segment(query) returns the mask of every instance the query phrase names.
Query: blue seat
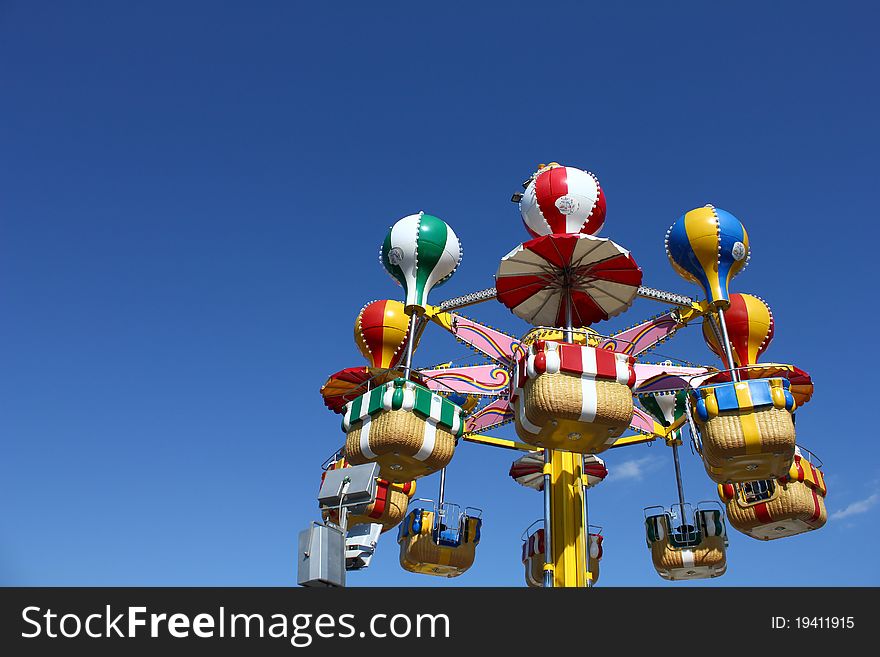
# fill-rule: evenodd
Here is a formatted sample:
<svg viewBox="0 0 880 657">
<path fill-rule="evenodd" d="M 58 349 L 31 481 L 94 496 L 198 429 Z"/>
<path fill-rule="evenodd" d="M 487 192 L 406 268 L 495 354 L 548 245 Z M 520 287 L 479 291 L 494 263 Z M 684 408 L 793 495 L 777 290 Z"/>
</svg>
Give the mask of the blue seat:
<svg viewBox="0 0 880 657">
<path fill-rule="evenodd" d="M 461 532 L 459 528 L 450 528 L 445 525 L 440 525 L 439 530 L 436 535 L 438 545 L 450 547 L 458 547 L 461 543 Z"/>
</svg>

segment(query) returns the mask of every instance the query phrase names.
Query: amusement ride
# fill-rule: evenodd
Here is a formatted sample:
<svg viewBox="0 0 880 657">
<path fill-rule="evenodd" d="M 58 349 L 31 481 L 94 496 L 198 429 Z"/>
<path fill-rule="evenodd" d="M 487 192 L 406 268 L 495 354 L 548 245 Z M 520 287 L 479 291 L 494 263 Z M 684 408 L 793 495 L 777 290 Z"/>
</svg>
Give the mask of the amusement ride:
<svg viewBox="0 0 880 657">
<path fill-rule="evenodd" d="M 608 473 L 601 452 L 656 441 L 671 448 L 678 494 L 676 502 L 644 509 L 645 539 L 656 574 L 669 581 L 719 577 L 727 570 L 728 526 L 760 541 L 781 539 L 823 527 L 826 520 L 824 477 L 820 460 L 796 441 L 795 415 L 814 393 L 810 374 L 792 364 L 758 362 L 774 336 L 775 323 L 769 305 L 756 295 L 729 292 L 730 281 L 749 264 L 749 235 L 733 214 L 709 204 L 682 214 L 666 232 L 665 249 L 674 271 L 703 291 L 698 298 L 642 286 L 642 271 L 629 251 L 610 239 L 597 237 L 606 219 L 606 195 L 592 172 L 554 163 L 539 166 L 513 197 L 530 238 L 501 258 L 493 287 L 430 305 L 428 294 L 451 278 L 461 262 L 461 245 L 451 226 L 424 211 L 404 217 L 391 226 L 380 249 L 380 262 L 404 292 L 404 300 L 384 299 L 365 304 L 355 319 L 354 340 L 368 364 L 332 374 L 320 390 L 327 409 L 340 415 L 345 442 L 324 464 L 324 478 L 371 464 L 369 501 L 342 505 L 342 494 L 321 501 L 322 527 L 338 533 L 345 571 L 367 568 L 382 534 L 396 530 L 401 567 L 409 572 L 456 578 L 474 565 L 483 528 L 482 511 L 446 501 L 446 472 L 461 440 L 521 452 L 508 472 L 516 483 L 543 493 L 543 516 L 522 534 L 524 581 L 529 587 L 588 587 L 597 583 L 604 539 L 600 528 L 589 524 L 586 490 L 601 483 Z M 644 356 L 684 327 L 700 320 L 706 345 L 721 360 L 720 367 L 648 362 Z M 483 357 L 483 365 L 414 367 L 412 358 L 429 323 L 449 333 Z M 718 500 L 687 503 L 682 482 L 679 452 L 686 433 L 709 478 L 718 486 Z M 462 308 L 497 300 L 533 327 L 520 337 L 505 333 L 459 313 Z M 601 334 L 596 325 L 627 310 L 638 296 L 667 306 L 664 312 L 611 335 Z M 439 472 L 437 499 L 416 498 L 418 479 Z M 488 435 L 492 430 L 513 422 L 518 441 Z M 306 559 L 319 548 L 306 546 L 300 557 Z M 308 584 L 341 584 L 320 577 Z"/>
</svg>

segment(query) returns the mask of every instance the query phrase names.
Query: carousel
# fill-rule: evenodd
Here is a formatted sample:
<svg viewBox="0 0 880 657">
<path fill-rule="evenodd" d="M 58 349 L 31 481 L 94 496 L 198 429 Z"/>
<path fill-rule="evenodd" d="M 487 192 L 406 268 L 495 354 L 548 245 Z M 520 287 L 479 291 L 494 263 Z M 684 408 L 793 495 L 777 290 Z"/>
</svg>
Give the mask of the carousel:
<svg viewBox="0 0 880 657">
<path fill-rule="evenodd" d="M 368 363 L 331 374 L 320 391 L 328 411 L 338 414 L 343 436 L 328 430 L 327 472 L 371 464 L 377 466 L 371 501 L 343 509 L 321 507 L 322 523 L 344 535 L 347 570 L 365 570 L 384 536 L 396 528 L 400 567 L 412 573 L 452 579 L 479 567 L 478 548 L 484 528 L 482 510 L 446 500 L 446 474 L 462 441 L 518 452 L 508 476 L 533 492 L 543 515 L 522 533 L 519 555 L 528 587 L 589 587 L 598 583 L 604 538 L 601 527 L 590 524 L 587 492 L 608 477 L 604 453 L 650 442 L 669 448 L 678 496 L 671 504 L 645 507 L 642 519 L 651 565 L 661 578 L 671 581 L 716 578 L 737 562 L 729 550 L 728 526 L 757 540 L 780 539 L 818 529 L 825 523 L 825 481 L 820 460 L 796 442 L 795 416 L 814 394 L 811 375 L 792 364 L 758 362 L 776 333 L 770 305 L 757 295 L 730 292 L 730 283 L 750 262 L 750 239 L 745 227 L 732 213 L 708 204 L 683 213 L 666 232 L 665 250 L 673 270 L 701 291 L 694 296 L 647 287 L 635 258 L 622 244 L 597 234 L 606 224 L 606 197 L 595 174 L 554 162 L 537 168 L 514 196 L 528 238 L 500 259 L 492 287 L 430 305 L 428 296 L 452 277 L 461 264 L 462 247 L 450 224 L 424 211 L 403 217 L 390 227 L 379 249 L 379 262 L 402 290 L 401 298 L 370 301 L 355 315 L 354 342 Z M 648 353 L 686 326 L 700 323 L 708 353 L 721 362 L 651 361 Z M 453 361 L 417 366 L 417 349 L 428 326 L 450 333 L 481 360 L 464 366 Z M 680 447 L 688 443 L 721 500 L 687 502 L 682 478 Z M 498 330 L 461 313 L 462 308 L 498 302 L 529 326 L 520 332 Z M 664 306 L 661 312 L 619 332 L 602 332 L 601 323 L 626 312 L 638 297 Z M 414 499 L 417 481 L 435 474 L 439 484 L 435 497 Z M 500 437 L 496 431 L 512 424 L 514 436 Z M 494 531 L 489 516 L 484 531 Z"/>
</svg>

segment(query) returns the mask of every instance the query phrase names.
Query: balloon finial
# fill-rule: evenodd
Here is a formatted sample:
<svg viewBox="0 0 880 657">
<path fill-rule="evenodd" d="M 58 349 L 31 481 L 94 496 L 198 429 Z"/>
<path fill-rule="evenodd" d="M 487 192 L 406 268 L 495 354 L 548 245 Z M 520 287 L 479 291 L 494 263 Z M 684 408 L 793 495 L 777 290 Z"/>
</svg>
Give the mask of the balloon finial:
<svg viewBox="0 0 880 657">
<path fill-rule="evenodd" d="M 692 210 L 680 217 L 667 231 L 665 244 L 668 257 L 675 271 L 684 278 L 701 286 L 710 304 L 723 309 L 729 306 L 729 281 L 747 265 L 749 254 L 749 238 L 743 224 L 733 215 L 726 211 L 708 204 L 703 207 Z"/>
<path fill-rule="evenodd" d="M 605 221 L 606 209 L 605 195 L 595 175 L 588 171 L 552 162 L 548 164 L 540 164 L 537 171 L 524 183 L 524 193 L 515 195 L 527 231 L 534 237 L 552 234 L 580 234 L 595 235 L 600 231 Z"/>
<path fill-rule="evenodd" d="M 405 309 L 407 314 L 424 312 L 428 295 L 432 288 L 441 285 L 449 279 L 460 264 L 462 253 L 460 242 L 451 227 L 438 217 L 420 212 L 400 219 L 390 229 L 380 250 L 380 260 L 385 269 L 404 289 L 406 294 Z"/>
</svg>

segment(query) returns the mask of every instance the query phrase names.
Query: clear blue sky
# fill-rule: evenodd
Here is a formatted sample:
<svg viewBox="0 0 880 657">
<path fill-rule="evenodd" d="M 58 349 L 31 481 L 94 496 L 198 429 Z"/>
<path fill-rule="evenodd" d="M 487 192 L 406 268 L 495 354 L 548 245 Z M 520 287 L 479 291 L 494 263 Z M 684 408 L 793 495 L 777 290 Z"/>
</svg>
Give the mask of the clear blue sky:
<svg viewBox="0 0 880 657">
<path fill-rule="evenodd" d="M 816 379 L 816 398 L 798 414 L 799 440 L 826 462 L 831 520 L 820 532 L 765 544 L 731 531 L 728 573 L 711 585 L 880 584 L 874 546 L 880 540 L 871 376 L 875 262 L 878 129 L 876 9 L 867 3 L 415 3 L 0 2 L 0 395 L 0 584 L 19 585 L 293 585 L 295 534 L 314 518 L 320 464 L 342 441 L 338 417 L 325 411 L 317 391 L 329 373 L 363 363 L 352 341 L 352 322 L 363 303 L 402 294 L 377 262 L 378 247 L 391 222 L 422 209 L 450 222 L 463 243 L 464 264 L 433 301 L 489 286 L 500 258 L 527 237 L 510 196 L 538 163 L 554 160 L 595 171 L 608 195 L 608 215 L 603 233 L 631 250 L 652 286 L 695 294 L 669 267 L 662 247 L 665 230 L 683 211 L 711 202 L 745 222 L 752 238 L 752 262 L 732 288 L 767 298 L 777 319 L 776 338 L 765 357 L 798 364 Z M 540 495 L 516 486 L 506 474 L 514 453 L 463 444 L 449 470 L 448 499 L 484 508 L 483 539 L 473 571 L 451 582 L 402 572 L 393 535 L 384 537 L 372 569 L 349 577 L 352 585 L 522 585 L 519 536 L 541 513 Z M 613 477 L 591 494 L 591 520 L 605 527 L 604 585 L 667 585 L 654 574 L 644 540 L 641 508 L 675 501 L 671 454 L 661 446 L 639 446 L 606 455 Z M 429 327 L 415 361 L 420 367 L 455 358 L 478 362 L 447 335 Z M 715 365 L 695 326 L 661 348 L 659 353 Z M 689 499 L 716 499 L 698 459 L 684 450 L 684 476 Z M 473 308 L 472 316 L 520 335 L 528 327 L 498 303 Z M 643 300 L 599 330 L 622 329 L 663 308 Z M 421 494 L 435 495 L 435 478 L 419 481 Z"/>
</svg>

